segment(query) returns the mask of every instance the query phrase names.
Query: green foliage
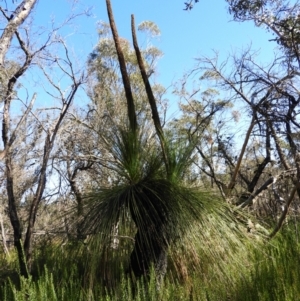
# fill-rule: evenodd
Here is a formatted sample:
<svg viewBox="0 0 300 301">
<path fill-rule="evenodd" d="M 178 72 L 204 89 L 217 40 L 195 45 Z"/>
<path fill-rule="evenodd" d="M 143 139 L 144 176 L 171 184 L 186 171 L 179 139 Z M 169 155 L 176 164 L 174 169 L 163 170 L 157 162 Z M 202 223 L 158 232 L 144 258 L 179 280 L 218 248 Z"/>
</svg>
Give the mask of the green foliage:
<svg viewBox="0 0 300 301">
<path fill-rule="evenodd" d="M 84 279 L 84 273 L 78 268 L 80 263 L 86 261 L 84 251 L 76 252 L 78 245 L 52 246 L 45 247 L 45 251 L 35 255 L 35 261 L 41 263 L 39 275 L 26 279 L 21 277 L 19 284 L 12 272 L 5 282 L 3 271 L 1 273 L 0 299 L 4 301 L 23 301 L 27 300 L 68 301 L 104 300 L 114 301 L 185 300 L 215 301 L 220 300 L 244 301 L 253 300 L 266 301 L 297 300 L 300 293 L 300 272 L 298 268 L 299 264 L 300 244 L 295 229 L 300 225 L 291 223 L 283 232 L 270 242 L 260 240 L 257 244 L 256 239 L 245 244 L 245 248 L 236 251 L 233 257 L 226 247 L 222 250 L 222 242 L 215 238 L 213 245 L 208 245 L 204 247 L 199 244 L 193 251 L 183 253 L 178 249 L 169 251 L 174 254 L 177 252 L 177 267 L 172 265 L 158 291 L 156 284 L 156 277 L 154 269 L 151 269 L 150 276 L 146 281 L 142 278 L 133 286 L 130 279 L 119 266 L 120 282 L 112 291 L 100 281 L 88 283 L 89 279 Z M 187 266 L 183 266 L 182 256 L 190 257 L 197 257 L 200 262 L 196 270 L 191 262 L 196 260 L 185 261 Z M 213 248 L 218 259 L 214 261 L 205 256 L 209 251 L 205 249 Z M 7 265 L 14 268 L 14 262 L 6 262 L 2 259 L 1 266 Z M 222 265 L 222 269 L 217 267 Z"/>
<path fill-rule="evenodd" d="M 248 1 L 240 0 L 227 0 L 230 6 L 230 13 L 232 13 L 233 14 L 235 18 L 245 18 L 250 14 L 254 14 L 258 12 L 266 3 L 268 1 L 262 0 L 246 0 Z"/>
<path fill-rule="evenodd" d="M 253 250 L 253 254 L 250 272 L 250 276 L 248 279 L 244 278 L 239 282 L 235 300 L 267 300 L 297 300 L 300 292 L 300 274 L 299 269 L 295 268 L 299 265 L 300 244 L 299 241 L 299 237 L 294 227 L 293 222 L 291 225 L 284 229 L 280 235 L 263 247 L 259 248 Z M 295 224 L 296 227 L 300 225 Z"/>
<path fill-rule="evenodd" d="M 293 60 L 296 59 L 299 65 L 299 46 L 300 42 L 299 25 L 299 2 L 295 1 L 279 0 L 280 1 L 266 0 L 226 0 L 229 5 L 229 10 L 235 20 L 244 21 L 253 20 L 258 27 L 262 25 L 275 36 L 274 40 L 281 46 L 285 53 L 285 57 Z"/>
<path fill-rule="evenodd" d="M 195 245 L 210 244 L 217 236 L 221 241 L 221 248 L 227 248 L 233 252 L 235 248 L 242 248 L 243 235 L 230 209 L 214 195 L 200 190 L 196 187 L 190 187 L 185 179 L 192 162 L 191 157 L 195 146 L 179 140 L 168 143 L 168 151 L 169 169 L 166 173 L 164 162 L 156 140 L 148 141 L 143 135 L 143 130 L 135 132 L 129 130 L 117 129 L 107 150 L 115 160 L 109 167 L 115 172 L 110 187 L 100 187 L 88 196 L 86 204 L 86 217 L 82 223 L 86 234 L 97 234 L 90 236 L 92 248 L 98 251 L 96 261 L 91 260 L 92 266 L 98 266 L 100 257 L 103 264 L 108 267 L 111 258 L 108 254 L 118 257 L 131 252 L 130 261 L 125 267 L 138 265 L 134 271 L 137 276 L 148 272 L 151 264 L 157 265 L 161 254 L 174 246 L 187 250 Z M 112 252 L 111 244 L 114 239 L 116 226 L 118 229 L 118 236 L 135 236 L 135 247 L 130 250 L 131 245 L 127 245 Z M 211 259 L 215 256 L 215 249 L 207 248 L 207 257 Z M 177 260 L 170 255 L 170 260 Z M 144 262 L 142 266 L 136 262 Z"/>
</svg>

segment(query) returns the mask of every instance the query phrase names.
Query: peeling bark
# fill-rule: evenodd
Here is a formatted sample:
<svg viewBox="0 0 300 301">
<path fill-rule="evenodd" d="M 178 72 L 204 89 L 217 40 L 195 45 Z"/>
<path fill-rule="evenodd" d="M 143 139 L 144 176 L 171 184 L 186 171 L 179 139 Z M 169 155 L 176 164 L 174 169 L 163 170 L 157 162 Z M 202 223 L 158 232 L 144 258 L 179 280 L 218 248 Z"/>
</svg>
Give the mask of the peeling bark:
<svg viewBox="0 0 300 301">
<path fill-rule="evenodd" d="M 12 14 L 13 18 L 9 18 L 7 26 L 4 29 L 0 38 L 0 68 L 3 68 L 6 54 L 11 44 L 11 42 L 18 28 L 26 19 L 29 15 L 37 1 L 38 0 L 25 0 L 21 2 L 21 3 L 15 10 Z M 1 8 L 2 13 L 3 13 L 3 9 Z"/>
</svg>

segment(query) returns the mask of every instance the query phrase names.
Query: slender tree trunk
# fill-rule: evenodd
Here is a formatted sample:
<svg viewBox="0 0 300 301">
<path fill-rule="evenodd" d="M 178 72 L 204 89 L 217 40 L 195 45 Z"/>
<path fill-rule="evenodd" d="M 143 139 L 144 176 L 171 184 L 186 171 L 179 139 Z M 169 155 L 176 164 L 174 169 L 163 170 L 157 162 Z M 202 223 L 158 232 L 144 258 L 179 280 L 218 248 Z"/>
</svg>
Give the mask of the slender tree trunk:
<svg viewBox="0 0 300 301">
<path fill-rule="evenodd" d="M 24 277 L 28 277 L 28 271 L 24 255 L 22 243 L 22 229 L 20 221 L 17 210 L 17 206 L 15 197 L 14 192 L 13 167 L 10 148 L 13 140 L 9 138 L 10 118 L 10 107 L 13 88 L 17 78 L 11 78 L 8 83 L 8 88 L 4 100 L 4 104 L 2 126 L 2 139 L 5 151 L 5 161 L 6 183 L 6 187 L 8 202 L 8 213 L 11 224 L 13 228 L 14 236 L 14 245 L 17 250 L 20 268 L 20 272 Z"/>
<path fill-rule="evenodd" d="M 290 206 L 294 198 L 295 194 L 297 191 L 297 186 L 294 186 L 294 187 L 291 192 L 288 200 L 287 201 L 281 216 L 276 226 L 272 232 L 269 236 L 271 238 L 272 238 L 278 233 L 282 226 L 284 221 L 285 220 Z"/>
<path fill-rule="evenodd" d="M 32 236 L 36 219 L 38 208 L 44 192 L 46 181 L 46 173 L 47 165 L 50 153 L 52 148 L 46 143 L 44 148 L 45 148 L 44 158 L 39 180 L 38 186 L 31 204 L 30 209 L 26 234 L 24 244 L 24 250 L 26 257 L 27 263 L 30 268 L 31 264 L 32 250 Z"/>
<path fill-rule="evenodd" d="M 23 250 L 22 239 L 22 229 L 19 217 L 17 211 L 17 207 L 15 198 L 13 190 L 14 185 L 12 173 L 12 167 L 10 154 L 6 156 L 6 178 L 7 182 L 6 185 L 8 197 L 9 216 L 11 224 L 13 228 L 14 236 L 14 245 L 17 251 L 18 259 L 19 259 L 20 271 L 21 275 L 27 278 L 28 276 L 28 271 L 24 254 Z"/>
<path fill-rule="evenodd" d="M 49 129 L 47 135 L 45 139 L 44 150 L 41 169 L 40 174 L 38 181 L 38 185 L 33 199 L 30 208 L 28 223 L 24 244 L 24 250 L 28 266 L 30 267 L 31 263 L 32 253 L 32 236 L 39 206 L 42 199 L 46 184 L 47 178 L 46 172 L 47 170 L 47 165 L 49 160 L 50 154 L 54 145 L 55 139 L 58 132 L 60 126 L 64 118 L 67 111 L 70 106 L 78 88 L 81 82 L 74 82 L 74 86 L 67 99 L 68 99 L 64 104 L 60 114 L 56 121 L 52 130 Z"/>
<path fill-rule="evenodd" d="M 75 174 L 74 177 L 69 181 L 71 188 L 71 189 L 75 196 L 77 205 L 77 217 L 79 221 L 76 226 L 77 228 L 77 239 L 80 240 L 84 240 L 86 237 L 87 236 L 82 233 L 82 226 L 80 221 L 83 216 L 83 201 L 81 193 L 79 189 L 76 184 L 75 178 Z"/>
<path fill-rule="evenodd" d="M 7 247 L 6 240 L 5 230 L 3 220 L 3 216 L 1 212 L 0 213 L 0 220 L 1 234 L 3 243 L 3 247 L 4 251 L 7 255 L 9 255 L 9 251 Z"/>
<path fill-rule="evenodd" d="M 235 185 L 237 175 L 240 168 L 241 163 L 247 146 L 248 142 L 250 138 L 251 133 L 256 122 L 255 119 L 255 114 L 253 114 L 253 116 L 244 141 L 241 152 L 239 156 L 238 161 L 235 168 L 230 182 L 227 187 L 227 191 L 224 193 L 228 196 L 231 192 Z"/>
</svg>

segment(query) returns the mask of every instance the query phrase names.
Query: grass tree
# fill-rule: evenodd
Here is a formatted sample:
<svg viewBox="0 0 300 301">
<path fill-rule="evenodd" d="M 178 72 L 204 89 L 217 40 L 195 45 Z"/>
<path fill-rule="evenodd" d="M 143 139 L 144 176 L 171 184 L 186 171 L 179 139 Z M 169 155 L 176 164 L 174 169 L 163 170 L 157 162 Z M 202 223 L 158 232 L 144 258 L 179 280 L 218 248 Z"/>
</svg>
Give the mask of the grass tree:
<svg viewBox="0 0 300 301">
<path fill-rule="evenodd" d="M 225 238 L 232 241 L 232 229 L 224 220 L 232 222 L 232 215 L 226 206 L 210 194 L 188 184 L 186 174 L 190 171 L 195 142 L 189 141 L 168 139 L 163 130 L 150 84 L 147 77 L 135 35 L 134 20 L 132 16 L 132 25 L 133 41 L 138 63 L 147 94 L 157 135 L 151 139 L 146 135 L 144 125 L 137 121 L 134 101 L 129 78 L 126 68 L 126 63 L 120 46 L 119 39 L 112 12 L 110 1 L 106 0 L 107 10 L 118 56 L 127 103 L 128 122 L 122 127 L 116 125 L 108 140 L 107 150 L 114 160 L 108 163 L 112 172 L 110 185 L 102 187 L 90 194 L 86 203 L 86 216 L 82 223 L 83 227 L 87 233 L 94 233 L 91 240 L 100 242 L 102 258 L 106 263 L 113 257 L 112 241 L 116 234 L 115 227 L 127 234 L 134 224 L 135 235 L 134 244 L 128 254 L 128 270 L 134 278 L 149 275 L 152 266 L 160 279 L 165 275 L 167 266 L 167 259 L 171 246 L 182 245 L 183 238 L 189 233 L 197 232 L 185 247 L 189 248 L 195 243 L 194 238 L 207 240 L 207 229 L 215 234 L 223 232 Z M 118 247 L 121 255 L 124 250 L 123 245 Z M 201 232 L 201 228 L 206 229 Z"/>
</svg>

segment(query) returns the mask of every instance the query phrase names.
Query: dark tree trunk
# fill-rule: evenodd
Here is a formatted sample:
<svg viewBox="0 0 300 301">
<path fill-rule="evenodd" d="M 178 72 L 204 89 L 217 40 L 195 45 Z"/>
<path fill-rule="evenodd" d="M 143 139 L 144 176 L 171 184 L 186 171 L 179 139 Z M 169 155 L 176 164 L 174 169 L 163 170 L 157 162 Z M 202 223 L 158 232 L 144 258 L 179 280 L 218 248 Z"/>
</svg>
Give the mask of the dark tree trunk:
<svg viewBox="0 0 300 301">
<path fill-rule="evenodd" d="M 170 238 L 169 227 L 170 223 L 169 208 L 160 200 L 169 198 L 168 193 L 161 191 L 166 187 L 161 187 L 161 183 L 154 183 L 150 184 L 149 182 L 151 188 L 141 188 L 140 193 L 145 196 L 133 206 L 130 206 L 130 210 L 132 218 L 137 228 L 137 232 L 135 236 L 135 245 L 130 257 L 130 270 L 131 274 L 138 278 L 142 276 L 148 276 L 153 265 L 158 286 L 166 272 L 167 266 L 167 259 L 168 249 L 170 242 Z M 158 190 L 160 192 L 160 196 L 157 195 Z"/>
<path fill-rule="evenodd" d="M 20 274 L 27 278 L 28 276 L 28 271 L 22 243 L 22 229 L 19 217 L 17 211 L 17 207 L 13 189 L 14 185 L 13 183 L 12 170 L 11 158 L 9 153 L 6 159 L 6 172 L 7 188 L 8 200 L 9 216 L 11 224 L 13 228 L 14 238 L 14 245 L 17 251 L 19 261 L 20 269 Z"/>
<path fill-rule="evenodd" d="M 148 277 L 150 273 L 151 267 L 153 266 L 156 275 L 157 283 L 158 287 L 166 272 L 167 268 L 167 259 L 168 249 L 164 233 L 160 230 L 156 229 L 145 234 L 144 232 L 145 227 L 142 231 L 138 230 L 135 236 L 135 245 L 130 257 L 130 272 L 136 277 L 134 278 L 139 278 L 143 276 Z"/>
</svg>

